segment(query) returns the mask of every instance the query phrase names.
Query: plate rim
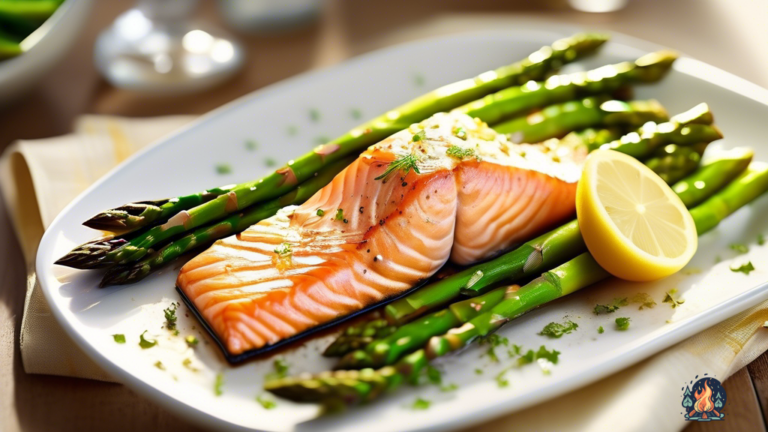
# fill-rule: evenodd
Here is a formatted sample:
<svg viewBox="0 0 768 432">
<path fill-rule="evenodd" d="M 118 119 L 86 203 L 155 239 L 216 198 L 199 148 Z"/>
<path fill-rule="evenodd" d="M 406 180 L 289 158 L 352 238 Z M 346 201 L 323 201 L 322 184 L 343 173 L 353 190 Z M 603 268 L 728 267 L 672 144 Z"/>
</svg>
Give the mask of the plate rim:
<svg viewBox="0 0 768 432">
<path fill-rule="evenodd" d="M 103 355 L 75 329 L 61 310 L 55 306 L 54 295 L 46 281 L 53 276 L 45 260 L 46 250 L 55 243 L 54 229 L 64 217 L 93 191 L 106 182 L 127 164 L 147 156 L 155 149 L 195 129 L 198 125 L 223 115 L 256 98 L 269 96 L 291 86 L 295 81 L 316 81 L 334 73 L 339 69 L 422 44 L 495 34 L 509 34 L 510 30 L 493 29 L 461 32 L 418 39 L 374 50 L 326 67 L 307 71 L 244 95 L 216 108 L 132 155 L 82 192 L 57 215 L 46 230 L 41 240 L 36 254 L 35 267 L 38 282 L 56 320 L 73 342 L 101 368 L 117 381 L 189 422 L 198 422 L 209 428 L 227 427 L 232 430 L 254 430 L 201 410 L 168 395 L 121 368 Z M 528 408 L 560 394 L 565 394 L 597 381 L 653 355 L 758 303 L 755 299 L 768 300 L 768 281 L 708 310 L 680 321 L 679 327 L 646 343 L 634 345 L 607 362 L 606 366 L 595 372 L 572 377 L 554 386 L 544 387 L 523 403 L 517 403 L 513 411 L 501 402 L 448 422 L 441 421 L 419 429 L 423 431 L 452 430 L 489 421 L 506 414 Z M 682 56 L 674 65 L 676 70 L 768 106 L 768 90 L 745 79 L 706 63 L 686 56 Z M 536 30 L 550 32 L 564 36 L 581 31 L 589 31 L 585 27 L 559 23 L 555 21 L 509 18 L 510 22 L 516 23 L 515 31 Z M 611 41 L 642 50 L 663 49 L 661 45 L 617 32 L 605 30 L 611 34 Z M 629 354 L 648 350 L 652 353 L 636 360 L 627 359 Z M 705 312 L 712 319 L 705 320 L 700 317 Z"/>
</svg>

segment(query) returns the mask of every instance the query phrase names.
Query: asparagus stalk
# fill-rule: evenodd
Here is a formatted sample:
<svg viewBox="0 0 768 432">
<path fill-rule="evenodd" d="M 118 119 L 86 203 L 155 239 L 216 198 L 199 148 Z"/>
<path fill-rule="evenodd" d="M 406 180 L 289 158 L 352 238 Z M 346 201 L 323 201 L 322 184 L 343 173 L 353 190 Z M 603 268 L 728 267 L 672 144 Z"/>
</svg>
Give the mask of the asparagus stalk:
<svg viewBox="0 0 768 432">
<path fill-rule="evenodd" d="M 276 172 L 260 180 L 239 185 L 224 192 L 236 191 L 238 210 L 254 203 L 277 197 L 288 191 L 298 183 L 305 180 L 324 165 L 354 153 L 358 153 L 367 147 L 394 133 L 441 111 L 446 111 L 504 88 L 523 84 L 531 80 L 540 80 L 563 65 L 592 53 L 608 40 L 608 35 L 593 33 L 580 33 L 542 48 L 521 61 L 481 74 L 476 77 L 447 85 L 417 98 L 357 127 L 343 136 L 293 161 Z M 96 224 L 96 229 L 136 229 L 148 226 L 156 220 L 162 220 L 185 210 L 189 210 L 206 201 L 197 202 L 180 197 L 178 202 L 168 208 L 156 209 L 136 203 L 106 211 L 94 217 L 86 225 Z M 218 214 L 211 210 L 201 210 L 190 214 L 190 219 L 203 218 L 210 213 Z M 150 217 L 159 212 L 159 217 Z M 136 216 L 144 216 L 143 220 Z"/>
<path fill-rule="evenodd" d="M 431 360 L 467 346 L 471 342 L 496 330 L 507 322 L 541 305 L 584 288 L 610 276 L 588 253 L 583 253 L 518 289 L 501 288 L 497 290 L 503 293 L 503 298 L 495 306 L 475 316 L 460 327 L 450 330 L 444 335 L 431 338 L 426 347 L 409 354 L 392 366 L 385 366 L 379 369 L 368 368 L 358 371 L 342 370 L 314 375 L 303 375 L 271 381 L 265 384 L 265 389 L 281 397 L 300 402 L 353 405 L 372 401 L 385 392 L 394 390 L 404 382 L 415 382 Z M 704 220 L 718 222 L 768 190 L 768 164 L 753 163 L 739 178 L 709 200 L 691 210 L 700 235 L 715 225 Z M 712 191 L 709 185 L 704 189 Z"/>
<path fill-rule="evenodd" d="M 678 182 L 671 187 L 675 192 L 688 207 L 696 206 L 708 197 L 706 190 L 710 187 L 722 188 L 732 180 L 738 174 L 744 172 L 750 164 L 754 155 L 753 149 L 748 148 L 734 148 L 719 153 L 703 162 L 702 166 L 695 175 Z"/>
<path fill-rule="evenodd" d="M 760 196 L 768 187 L 768 164 L 760 162 L 751 162 L 746 171 L 727 186 L 719 193 L 700 204 L 691 211 L 697 230 L 700 235 L 715 228 L 720 222 L 736 210 Z"/>
<path fill-rule="evenodd" d="M 494 124 L 517 115 L 525 115 L 535 108 L 594 95 L 609 94 L 629 84 L 656 82 L 663 77 L 677 58 L 677 54 L 670 51 L 660 51 L 643 56 L 635 61 L 603 66 L 595 70 L 551 77 L 542 83 L 530 82 L 518 87 L 511 87 L 458 108 L 456 109 L 478 118 L 490 124 Z"/>
<path fill-rule="evenodd" d="M 709 143 L 698 143 L 700 144 L 688 147 L 679 146 L 675 144 L 670 144 L 657 149 L 653 156 L 644 163 L 663 179 L 667 184 L 673 184 L 680 180 L 699 166 L 702 156 Z"/>
<path fill-rule="evenodd" d="M 496 296 L 490 294 L 500 290 L 494 290 L 480 297 L 474 297 L 501 281 L 518 281 L 532 276 L 585 252 L 586 248 L 579 230 L 578 222 L 575 220 L 525 244 L 516 250 L 483 264 L 472 267 L 462 272 L 422 288 L 434 291 L 427 301 L 414 311 L 413 304 L 399 305 L 393 304 L 385 310 L 388 318 L 399 317 L 399 323 L 409 321 L 423 311 L 448 302 L 457 295 L 457 291 L 473 297 L 460 303 L 483 304 Z M 351 352 L 341 359 L 340 368 L 378 367 L 392 363 L 392 355 L 397 356 L 419 346 L 424 337 L 414 337 L 414 333 L 420 335 L 430 332 L 434 335 L 442 333 L 430 318 L 438 314 L 446 314 L 444 310 L 400 326 L 390 325 L 392 335 L 379 341 L 372 341 L 364 349 Z M 745 170 L 752 158 L 752 152 L 744 149 L 735 149 L 710 160 L 696 172 L 673 186 L 673 190 L 679 189 L 688 190 L 681 185 L 699 185 L 698 191 L 704 196 L 710 196 Z M 342 347 L 334 341 L 324 355 L 329 356 L 344 354 Z M 680 199 L 690 208 L 697 202 L 691 194 L 684 194 Z M 476 280 L 472 283 L 463 282 L 459 277 L 473 274 Z M 464 314 L 453 318 L 465 323 Z M 440 292 L 431 287 L 442 284 Z M 447 293 L 452 294 L 450 298 L 439 298 Z M 408 297 L 419 298 L 418 291 Z M 397 347 L 391 351 L 384 349 L 391 346 Z M 454 304 L 449 309 L 454 312 Z"/>
<path fill-rule="evenodd" d="M 483 295 L 452 304 L 447 308 L 420 318 L 399 328 L 390 335 L 372 342 L 363 349 L 358 349 L 349 353 L 342 358 L 336 368 L 343 369 L 377 368 L 393 364 L 404 355 L 421 347 L 433 336 L 441 334 L 469 320 L 490 309 L 503 299 L 505 290 L 493 290 Z M 515 284 L 512 289 L 520 288 Z"/>
<path fill-rule="evenodd" d="M 650 121 L 660 123 L 669 120 L 667 112 L 657 100 L 625 102 L 611 99 L 606 96 L 596 96 L 549 106 L 539 111 L 510 120 L 494 127 L 497 132 L 510 134 L 511 141 L 518 143 L 538 142 L 551 138 L 559 138 L 574 130 L 600 126 L 604 127 L 621 126 L 635 129 Z"/>
<path fill-rule="evenodd" d="M 131 232 L 151 224 L 157 221 L 164 221 L 181 211 L 200 205 L 229 192 L 238 186 L 234 184 L 206 190 L 202 192 L 170 199 L 134 202 L 99 213 L 82 224 L 94 229 L 109 231 L 118 231 L 124 233 Z"/>
<path fill-rule="evenodd" d="M 124 265 L 113 266 L 108 270 L 100 283 L 100 287 L 134 283 L 144 278 L 155 270 L 193 249 L 208 245 L 219 239 L 244 230 L 250 226 L 277 213 L 282 208 L 289 205 L 299 205 L 312 196 L 350 163 L 353 158 L 348 157 L 330 165 L 315 177 L 303 183 L 291 192 L 281 197 L 250 208 L 207 226 L 202 227 L 179 239 L 174 240 L 156 252 L 137 262 Z"/>
</svg>

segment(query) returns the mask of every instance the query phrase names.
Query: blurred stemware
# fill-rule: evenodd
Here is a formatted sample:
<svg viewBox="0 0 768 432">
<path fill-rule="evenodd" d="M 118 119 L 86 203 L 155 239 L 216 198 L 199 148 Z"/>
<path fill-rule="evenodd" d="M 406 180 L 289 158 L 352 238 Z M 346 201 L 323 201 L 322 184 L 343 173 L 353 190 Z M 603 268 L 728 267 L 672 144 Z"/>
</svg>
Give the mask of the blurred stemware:
<svg viewBox="0 0 768 432">
<path fill-rule="evenodd" d="M 208 24 L 190 18 L 197 6 L 198 0 L 139 0 L 135 6 L 118 17 L 111 26 L 101 33 L 95 44 L 95 64 L 106 79 L 116 87 L 145 92 L 170 94 L 193 92 L 211 87 L 231 76 L 244 64 L 244 53 L 239 43 L 222 30 Z"/>
</svg>

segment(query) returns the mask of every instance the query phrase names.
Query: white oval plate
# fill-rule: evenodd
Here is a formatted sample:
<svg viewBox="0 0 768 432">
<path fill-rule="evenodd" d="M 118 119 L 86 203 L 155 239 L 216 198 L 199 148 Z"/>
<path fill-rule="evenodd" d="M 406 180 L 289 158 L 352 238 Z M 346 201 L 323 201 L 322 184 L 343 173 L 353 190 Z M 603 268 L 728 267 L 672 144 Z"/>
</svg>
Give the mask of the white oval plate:
<svg viewBox="0 0 768 432">
<path fill-rule="evenodd" d="M 511 62 L 578 29 L 542 24 L 535 27 L 515 26 L 515 30 L 466 34 L 417 42 L 365 55 L 332 68 L 303 75 L 242 98 L 216 111 L 126 162 L 84 193 L 61 213 L 44 235 L 37 258 L 37 275 L 55 316 L 75 342 L 102 367 L 120 381 L 190 421 L 218 429 L 374 431 L 382 430 L 419 431 L 457 428 L 518 410 L 587 384 L 626 367 L 768 298 L 768 249 L 754 245 L 758 232 L 768 232 L 768 199 L 763 198 L 735 214 L 714 231 L 701 238 L 699 252 L 685 272 L 653 284 L 633 284 L 612 280 L 570 296 L 507 325 L 500 333 L 525 349 L 544 345 L 562 352 L 559 363 L 545 376 L 535 364 L 506 372 L 511 385 L 500 389 L 494 377 L 512 362 L 503 351 L 497 364 L 484 355 L 485 347 L 474 347 L 436 362 L 447 382 L 459 386 L 454 392 L 441 392 L 434 386 L 406 388 L 376 403 L 341 415 L 311 420 L 319 413 L 315 406 L 278 401 L 276 409 L 266 410 L 254 399 L 262 393 L 263 376 L 272 369 L 272 357 L 231 368 L 182 305 L 176 337 L 164 328 L 163 308 L 179 299 L 173 285 L 180 262 L 132 286 L 97 289 L 100 272 L 77 272 L 51 264 L 75 246 L 93 238 L 97 234 L 79 224 L 100 210 L 136 200 L 174 196 L 221 184 L 244 181 L 267 174 L 266 160 L 285 161 L 311 149 L 321 137 L 335 137 L 360 122 L 352 113 L 356 109 L 366 119 L 433 88 Z M 710 104 L 727 137 L 719 146 L 755 146 L 757 159 L 768 160 L 768 105 L 768 91 L 695 60 L 682 58 L 662 83 L 637 89 L 637 98 L 657 97 L 674 114 L 705 100 Z M 590 312 L 594 305 L 639 291 L 648 293 L 659 305 L 652 309 L 621 308 L 621 315 L 633 318 L 629 331 L 614 331 L 613 316 L 595 316 Z M 633 58 L 658 47 L 618 35 L 597 56 L 567 69 L 586 68 Z M 333 363 L 319 356 L 330 334 L 280 354 L 294 372 L 327 370 Z M 537 335 L 546 323 L 567 317 L 580 324 L 576 332 L 555 341 Z M 758 268 L 748 276 L 727 270 L 730 263 L 749 258 Z M 665 292 L 676 287 L 686 304 L 674 309 L 661 302 Z M 733 242 L 750 243 L 750 255 L 737 257 L 727 246 Z M 137 344 L 143 331 L 159 345 L 143 351 Z M 429 410 L 415 410 L 410 407 L 418 396 L 433 402 Z M 187 347 L 181 336 L 195 334 L 202 342 L 195 350 Z M 215 165 L 227 162 L 232 168 L 232 174 L 217 175 Z M 115 344 L 112 334 L 125 334 L 127 344 Z M 220 397 L 214 391 L 217 373 L 222 377 Z M 249 149 L 248 141 L 257 142 L 258 149 Z M 602 324 L 606 334 L 595 331 Z"/>
</svg>

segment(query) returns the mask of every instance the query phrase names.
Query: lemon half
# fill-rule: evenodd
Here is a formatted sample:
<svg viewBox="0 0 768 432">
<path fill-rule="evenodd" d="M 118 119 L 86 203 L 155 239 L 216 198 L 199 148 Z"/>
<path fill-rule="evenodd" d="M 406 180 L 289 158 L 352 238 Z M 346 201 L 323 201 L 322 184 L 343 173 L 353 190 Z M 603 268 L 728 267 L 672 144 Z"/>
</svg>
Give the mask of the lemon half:
<svg viewBox="0 0 768 432">
<path fill-rule="evenodd" d="M 631 281 L 649 281 L 663 278 L 681 270 L 690 260 L 697 249 L 697 233 L 693 219 L 681 200 L 657 174 L 634 158 L 612 150 L 599 150 L 588 156 L 577 190 L 577 211 L 579 226 L 588 249 L 598 263 L 614 276 Z"/>
</svg>

